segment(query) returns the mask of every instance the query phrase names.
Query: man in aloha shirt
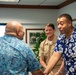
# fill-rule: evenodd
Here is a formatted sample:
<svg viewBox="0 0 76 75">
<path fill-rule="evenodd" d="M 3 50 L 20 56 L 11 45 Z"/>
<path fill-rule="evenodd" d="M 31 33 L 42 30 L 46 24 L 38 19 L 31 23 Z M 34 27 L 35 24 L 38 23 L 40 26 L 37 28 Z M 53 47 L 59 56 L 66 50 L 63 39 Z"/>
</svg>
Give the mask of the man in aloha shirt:
<svg viewBox="0 0 76 75">
<path fill-rule="evenodd" d="M 53 56 L 51 57 L 49 62 L 47 66 L 45 72 L 44 70 L 45 75 L 47 75 L 53 68 L 57 62 L 60 58 L 62 55 L 64 59 L 64 64 L 66 72 L 66 75 L 76 75 L 76 27 L 75 29 L 72 25 L 72 19 L 70 15 L 68 14 L 62 14 L 62 16 L 61 14 L 57 20 L 58 24 L 58 28 L 60 32 L 60 36 L 58 38 L 55 48 Z"/>
<path fill-rule="evenodd" d="M 40 65 L 34 54 L 33 50 L 24 42 L 22 41 L 24 33 L 23 28 L 23 27 L 19 22 L 15 21 L 10 21 L 12 22 L 7 23 L 5 30 L 5 35 L 1 37 L 0 38 L 0 75 L 28 75 L 28 72 L 31 72 L 32 74 L 33 75 L 44 75 L 42 71 L 40 69 L 41 66 Z"/>
</svg>

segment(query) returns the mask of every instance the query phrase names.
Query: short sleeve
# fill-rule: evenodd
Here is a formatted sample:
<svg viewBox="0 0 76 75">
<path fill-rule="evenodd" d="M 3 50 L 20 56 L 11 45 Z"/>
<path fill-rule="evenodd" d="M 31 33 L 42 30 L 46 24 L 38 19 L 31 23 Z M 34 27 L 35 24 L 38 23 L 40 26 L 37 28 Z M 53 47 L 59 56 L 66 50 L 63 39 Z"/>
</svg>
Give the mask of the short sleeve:
<svg viewBox="0 0 76 75">
<path fill-rule="evenodd" d="M 45 41 L 41 42 L 39 50 L 39 56 L 44 56 L 44 47 L 43 46 L 44 42 Z"/>
<path fill-rule="evenodd" d="M 64 51 L 65 45 L 64 38 L 61 34 L 61 36 L 59 36 L 55 46 L 54 51 L 57 52 L 63 53 Z"/>
<path fill-rule="evenodd" d="M 30 48 L 28 48 L 28 54 L 27 58 L 28 70 L 29 71 L 33 72 L 35 70 L 39 69 L 41 66 L 36 57 L 32 49 Z"/>
</svg>

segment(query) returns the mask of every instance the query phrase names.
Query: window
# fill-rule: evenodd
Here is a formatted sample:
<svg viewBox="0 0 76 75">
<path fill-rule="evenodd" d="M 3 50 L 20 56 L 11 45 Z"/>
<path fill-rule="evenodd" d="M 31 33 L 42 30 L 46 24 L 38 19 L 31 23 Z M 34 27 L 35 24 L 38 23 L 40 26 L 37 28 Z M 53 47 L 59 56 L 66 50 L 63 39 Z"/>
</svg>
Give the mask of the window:
<svg viewBox="0 0 76 75">
<path fill-rule="evenodd" d="M 0 25 L 0 37 L 4 35 L 5 31 L 5 25 Z"/>
</svg>

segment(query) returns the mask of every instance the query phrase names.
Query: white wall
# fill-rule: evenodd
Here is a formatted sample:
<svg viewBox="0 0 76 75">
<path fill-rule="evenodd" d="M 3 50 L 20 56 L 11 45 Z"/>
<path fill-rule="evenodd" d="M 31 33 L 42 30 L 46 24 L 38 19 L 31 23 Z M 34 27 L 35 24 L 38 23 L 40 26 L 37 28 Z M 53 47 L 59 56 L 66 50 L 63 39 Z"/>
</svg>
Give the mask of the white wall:
<svg viewBox="0 0 76 75">
<path fill-rule="evenodd" d="M 71 15 L 73 19 L 76 18 L 76 2 L 75 2 L 71 4 L 60 9 L 59 8 L 58 15 L 65 13 L 67 13 Z"/>
<path fill-rule="evenodd" d="M 58 11 L 57 10 L 43 9 L 21 9 L 7 8 L 0 8 L 0 19 L 1 17 L 0 21 L 1 23 L 5 23 L 11 20 L 16 20 L 22 23 L 42 23 L 55 22 L 57 17 L 57 13 Z"/>
<path fill-rule="evenodd" d="M 56 24 L 57 15 L 58 13 L 57 14 L 58 10 L 52 9 L 53 10 L 47 9 L 21 9 L 7 8 L 0 8 L 0 22 L 2 23 L 6 23 L 10 21 L 11 20 L 15 20 L 20 22 L 24 24 L 23 25 L 25 29 L 28 28 L 44 28 L 45 24 L 48 23 L 52 22 L 52 23 Z M 24 42 L 25 40 L 25 35 L 24 37 Z"/>
</svg>

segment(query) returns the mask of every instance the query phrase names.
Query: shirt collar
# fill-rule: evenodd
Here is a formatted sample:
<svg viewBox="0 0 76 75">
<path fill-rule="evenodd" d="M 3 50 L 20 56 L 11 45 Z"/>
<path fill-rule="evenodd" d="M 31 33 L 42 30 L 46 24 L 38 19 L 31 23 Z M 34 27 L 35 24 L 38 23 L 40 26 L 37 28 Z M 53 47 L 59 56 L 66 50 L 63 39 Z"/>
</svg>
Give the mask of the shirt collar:
<svg viewBox="0 0 76 75">
<path fill-rule="evenodd" d="M 54 35 L 54 39 L 50 42 L 53 43 L 51 45 L 55 43 L 56 43 L 57 39 L 57 37 L 58 36 Z M 49 44 L 49 42 L 48 38 L 46 38 L 45 43 L 45 44 Z"/>
</svg>

